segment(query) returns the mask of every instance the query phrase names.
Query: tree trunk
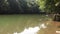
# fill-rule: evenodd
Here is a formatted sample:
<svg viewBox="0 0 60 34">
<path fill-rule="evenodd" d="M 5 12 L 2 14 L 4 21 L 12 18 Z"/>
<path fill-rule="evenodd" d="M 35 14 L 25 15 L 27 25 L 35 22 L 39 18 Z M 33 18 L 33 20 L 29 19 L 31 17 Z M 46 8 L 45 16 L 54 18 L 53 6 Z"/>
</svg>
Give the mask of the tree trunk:
<svg viewBox="0 0 60 34">
<path fill-rule="evenodd" d="M 53 20 L 54 21 L 60 21 L 60 14 L 55 14 Z"/>
</svg>

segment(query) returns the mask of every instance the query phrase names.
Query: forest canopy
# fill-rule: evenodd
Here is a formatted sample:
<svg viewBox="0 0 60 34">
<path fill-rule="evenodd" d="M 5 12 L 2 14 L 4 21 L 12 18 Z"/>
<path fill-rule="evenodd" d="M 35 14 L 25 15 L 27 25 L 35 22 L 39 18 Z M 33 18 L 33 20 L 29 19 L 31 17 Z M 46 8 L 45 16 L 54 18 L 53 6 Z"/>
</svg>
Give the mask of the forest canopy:
<svg viewBox="0 0 60 34">
<path fill-rule="evenodd" d="M 60 11 L 60 0 L 0 0 L 0 13 L 38 13 L 42 12 L 51 13 L 60 13 L 59 9 Z"/>
<path fill-rule="evenodd" d="M 37 0 L 37 4 L 41 7 L 39 8 L 42 9 L 42 10 L 47 12 L 50 13 L 60 13 L 60 0 Z"/>
<path fill-rule="evenodd" d="M 7 13 L 39 13 L 40 11 L 38 4 L 37 5 L 35 0 L 0 0 L 0 13 L 4 13 L 2 12 Z"/>
</svg>

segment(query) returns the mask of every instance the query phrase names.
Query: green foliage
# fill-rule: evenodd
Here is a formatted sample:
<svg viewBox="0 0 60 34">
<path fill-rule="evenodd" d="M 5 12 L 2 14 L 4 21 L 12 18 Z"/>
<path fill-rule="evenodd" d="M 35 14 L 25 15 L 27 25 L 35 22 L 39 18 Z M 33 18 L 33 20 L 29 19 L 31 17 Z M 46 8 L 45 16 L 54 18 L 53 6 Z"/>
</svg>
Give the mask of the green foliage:
<svg viewBox="0 0 60 34">
<path fill-rule="evenodd" d="M 5 11 L 9 10 L 9 5 L 7 1 L 4 1 L 3 5 L 1 9 L 3 9 Z"/>
<path fill-rule="evenodd" d="M 59 9 L 60 5 L 60 0 L 38 0 L 37 2 L 40 7 L 40 9 L 41 9 L 49 13 L 59 13 L 60 7 Z"/>
<path fill-rule="evenodd" d="M 41 7 L 38 7 L 42 10 L 44 10 L 45 6 L 46 2 L 45 4 L 46 0 L 37 0 L 37 4 Z"/>
<path fill-rule="evenodd" d="M 37 3 L 33 0 L 27 0 L 29 1 L 25 0 L 1 0 L 0 3 L 0 12 L 4 13 L 2 12 L 6 13 L 4 12 L 8 13 L 12 13 L 10 12 L 15 13 L 39 13 L 40 12 L 38 4 L 35 4 Z"/>
</svg>

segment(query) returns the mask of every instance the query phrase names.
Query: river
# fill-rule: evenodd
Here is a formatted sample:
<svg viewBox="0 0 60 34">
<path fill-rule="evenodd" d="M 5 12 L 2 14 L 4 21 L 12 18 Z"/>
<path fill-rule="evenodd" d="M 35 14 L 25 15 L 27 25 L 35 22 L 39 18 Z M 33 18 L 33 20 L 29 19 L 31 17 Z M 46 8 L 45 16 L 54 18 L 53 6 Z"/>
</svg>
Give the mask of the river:
<svg viewBox="0 0 60 34">
<path fill-rule="evenodd" d="M 52 20 L 47 16 L 49 15 L 40 15 L 34 14 L 32 15 L 28 14 L 30 15 L 24 14 L 26 15 L 23 14 L 21 15 L 0 15 L 0 34 L 55 34 L 55 32 L 54 25 L 52 28 L 51 24 L 46 21 Z M 50 24 L 50 25 L 49 26 L 49 24 Z"/>
</svg>

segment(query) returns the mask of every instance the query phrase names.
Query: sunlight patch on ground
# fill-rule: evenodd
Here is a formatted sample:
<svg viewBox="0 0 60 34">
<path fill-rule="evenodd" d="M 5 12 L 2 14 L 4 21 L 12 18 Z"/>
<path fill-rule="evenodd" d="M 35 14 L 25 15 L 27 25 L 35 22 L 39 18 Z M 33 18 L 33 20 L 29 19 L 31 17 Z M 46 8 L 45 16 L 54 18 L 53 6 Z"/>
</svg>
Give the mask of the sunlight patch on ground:
<svg viewBox="0 0 60 34">
<path fill-rule="evenodd" d="M 60 31 L 56 31 L 57 34 L 60 34 Z"/>
<path fill-rule="evenodd" d="M 47 28 L 47 27 L 44 23 L 40 25 L 40 28 Z"/>
<path fill-rule="evenodd" d="M 19 33 L 15 32 L 12 34 L 37 34 L 37 33 L 42 27 L 43 29 L 47 28 L 47 25 L 46 27 L 44 23 L 39 26 L 33 27 L 25 28 L 24 31 L 23 31 Z"/>
</svg>

